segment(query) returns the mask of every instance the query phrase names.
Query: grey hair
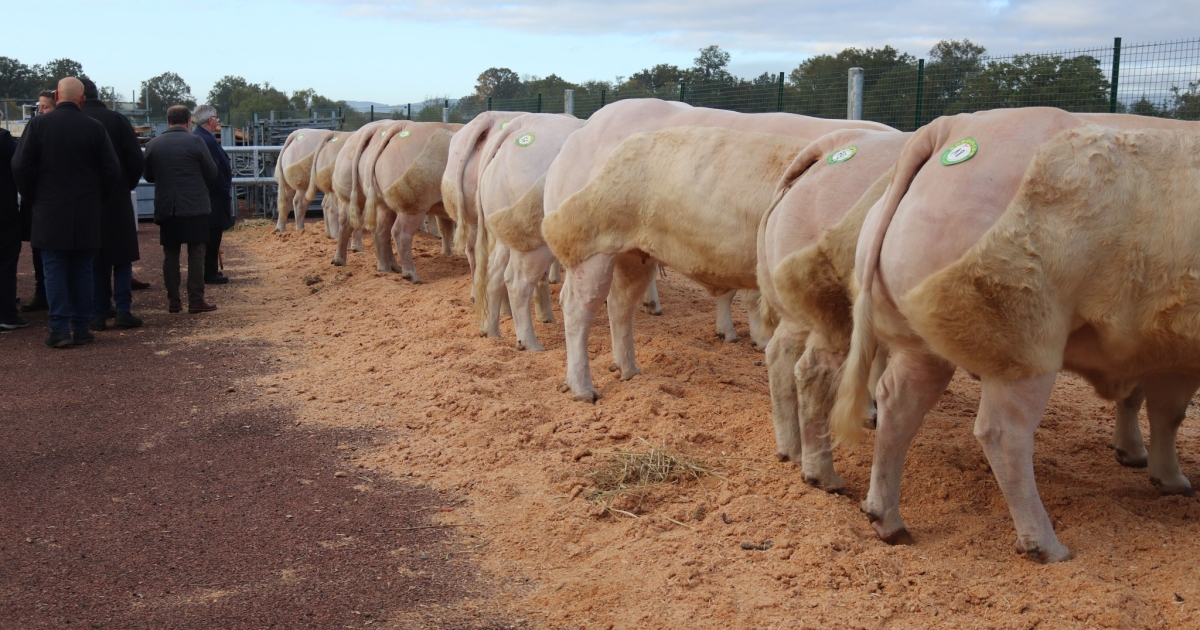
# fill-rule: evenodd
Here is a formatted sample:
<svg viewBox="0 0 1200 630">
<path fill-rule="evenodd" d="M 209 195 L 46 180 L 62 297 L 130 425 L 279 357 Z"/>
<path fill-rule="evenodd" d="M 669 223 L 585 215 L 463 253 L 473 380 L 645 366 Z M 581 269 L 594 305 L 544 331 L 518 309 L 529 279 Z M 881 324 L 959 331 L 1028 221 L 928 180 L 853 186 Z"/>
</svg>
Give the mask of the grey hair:
<svg viewBox="0 0 1200 630">
<path fill-rule="evenodd" d="M 209 117 L 217 116 L 217 110 L 212 105 L 204 104 L 197 107 L 192 114 L 192 120 L 195 125 L 203 125 Z"/>
</svg>

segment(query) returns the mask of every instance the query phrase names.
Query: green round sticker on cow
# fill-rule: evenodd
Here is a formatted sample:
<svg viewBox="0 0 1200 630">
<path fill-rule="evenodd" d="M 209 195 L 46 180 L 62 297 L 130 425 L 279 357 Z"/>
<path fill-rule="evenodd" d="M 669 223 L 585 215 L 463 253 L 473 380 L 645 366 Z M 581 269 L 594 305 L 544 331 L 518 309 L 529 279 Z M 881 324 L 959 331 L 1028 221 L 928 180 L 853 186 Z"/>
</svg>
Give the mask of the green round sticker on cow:
<svg viewBox="0 0 1200 630">
<path fill-rule="evenodd" d="M 516 145 L 520 147 L 528 147 L 534 142 L 535 138 L 535 134 L 531 133 L 526 133 L 516 138 Z"/>
<path fill-rule="evenodd" d="M 502 121 L 499 126 L 499 130 L 503 130 L 506 125 L 507 125 L 509 121 Z"/>
<path fill-rule="evenodd" d="M 940 160 L 942 164 L 947 166 L 954 165 L 964 162 L 974 157 L 978 149 L 978 143 L 972 138 L 966 138 L 954 144 L 943 153 Z"/>
<path fill-rule="evenodd" d="M 335 142 L 339 141 L 339 138 L 335 136 L 328 141 L 331 142 Z"/>
<path fill-rule="evenodd" d="M 396 135 L 400 138 L 406 138 L 410 136 L 411 132 L 408 130 L 403 130 Z"/>
<path fill-rule="evenodd" d="M 304 136 L 305 135 L 300 135 L 296 138 L 299 140 L 303 140 Z"/>
<path fill-rule="evenodd" d="M 836 164 L 846 162 L 855 156 L 857 152 L 857 147 L 852 145 L 838 150 L 828 156 L 827 161 L 828 164 Z"/>
</svg>

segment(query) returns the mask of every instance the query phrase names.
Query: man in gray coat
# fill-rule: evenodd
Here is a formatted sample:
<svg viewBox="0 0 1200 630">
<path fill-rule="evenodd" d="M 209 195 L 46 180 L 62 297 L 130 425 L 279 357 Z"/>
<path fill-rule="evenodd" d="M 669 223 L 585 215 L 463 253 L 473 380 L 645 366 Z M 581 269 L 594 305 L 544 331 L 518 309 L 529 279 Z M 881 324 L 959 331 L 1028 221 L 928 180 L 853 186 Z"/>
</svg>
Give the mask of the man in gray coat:
<svg viewBox="0 0 1200 630">
<path fill-rule="evenodd" d="M 169 311 L 173 313 L 183 310 L 179 289 L 181 246 L 186 243 L 188 251 L 187 291 L 189 313 L 200 313 L 216 310 L 216 305 L 206 301 L 204 295 L 205 246 L 209 238 L 209 216 L 211 209 L 206 181 L 217 177 L 217 168 L 203 140 L 189 133 L 190 112 L 186 106 L 176 105 L 167 110 L 168 130 L 148 143 L 146 148 L 144 178 L 155 185 L 155 223 L 160 226 L 160 241 L 165 255 L 163 273 L 169 300 Z"/>
</svg>

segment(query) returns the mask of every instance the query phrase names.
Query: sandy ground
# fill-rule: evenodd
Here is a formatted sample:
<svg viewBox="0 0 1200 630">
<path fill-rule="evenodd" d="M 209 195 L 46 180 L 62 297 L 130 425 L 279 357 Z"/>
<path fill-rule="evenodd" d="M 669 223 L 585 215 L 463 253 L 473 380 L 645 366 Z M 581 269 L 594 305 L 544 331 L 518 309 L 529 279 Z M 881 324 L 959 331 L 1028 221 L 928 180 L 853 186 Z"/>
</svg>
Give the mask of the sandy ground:
<svg viewBox="0 0 1200 630">
<path fill-rule="evenodd" d="M 606 321 L 602 315 L 592 334 L 593 370 L 603 397 L 594 407 L 558 392 L 566 362 L 561 324 L 535 324 L 546 353 L 516 351 L 510 319 L 502 321 L 503 341 L 476 337 L 465 258 L 440 256 L 438 241 L 422 233 L 414 246 L 423 284 L 375 272 L 372 252 L 352 254 L 347 268 L 330 266 L 334 245 L 315 225 L 304 233 L 272 234 L 266 226 L 233 232 L 228 238 L 252 262 L 232 275 L 261 275 L 255 287 L 265 315 L 250 333 L 277 344 L 280 372 L 257 383 L 262 392 L 296 408 L 300 424 L 382 429 L 388 437 L 357 460 L 367 470 L 416 479 L 457 497 L 461 507 L 440 517 L 468 543 L 480 545 L 483 568 L 499 583 L 518 585 L 501 596 L 513 618 L 547 628 L 697 627 L 702 628 L 1175 628 L 1200 627 L 1200 500 L 1158 496 L 1142 470 L 1119 467 L 1108 446 L 1114 410 L 1076 377 L 1061 376 L 1039 433 L 1035 465 L 1043 499 L 1061 539 L 1076 553 L 1071 562 L 1042 567 L 1015 555 L 1015 532 L 1005 503 L 971 430 L 979 394 L 977 385 L 960 372 L 919 433 L 907 461 L 902 510 L 916 545 L 892 548 L 878 541 L 858 507 L 867 490 L 873 442 L 836 454 L 837 468 L 849 485 L 844 497 L 806 487 L 793 464 L 776 462 L 764 358 L 747 341 L 728 345 L 713 337 L 714 304 L 703 291 L 672 271 L 660 285 L 664 317 L 639 314 L 635 326 L 641 376 L 623 383 L 604 370 L 611 356 Z M 609 514 L 588 499 L 592 477 L 615 449 L 646 450 L 652 446 L 708 462 L 717 474 L 617 502 L 636 517 Z M 1200 438 L 1193 408 L 1178 440 L 1183 471 L 1200 482 Z M 740 336 L 748 338 L 744 309 L 734 306 Z"/>
</svg>

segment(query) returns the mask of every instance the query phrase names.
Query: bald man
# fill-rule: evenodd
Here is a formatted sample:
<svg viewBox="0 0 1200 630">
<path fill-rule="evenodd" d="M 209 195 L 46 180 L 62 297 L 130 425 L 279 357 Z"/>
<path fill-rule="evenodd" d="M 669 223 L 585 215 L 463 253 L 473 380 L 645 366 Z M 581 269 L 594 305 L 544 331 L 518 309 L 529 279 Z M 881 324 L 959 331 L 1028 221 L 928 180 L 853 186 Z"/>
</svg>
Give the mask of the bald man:
<svg viewBox="0 0 1200 630">
<path fill-rule="evenodd" d="M 50 331 L 45 343 L 50 348 L 62 348 L 89 343 L 95 338 L 88 330 L 93 294 L 93 257 L 101 242 L 102 207 L 117 188 L 121 173 L 119 161 L 104 126 L 80 111 L 84 100 L 84 86 L 77 78 L 68 77 L 59 81 L 56 93 L 56 110 L 31 120 L 21 138 L 12 162 L 15 179 L 22 197 L 31 200 L 32 225 L 31 245 L 41 250 L 50 312 L 48 320 Z"/>
</svg>

